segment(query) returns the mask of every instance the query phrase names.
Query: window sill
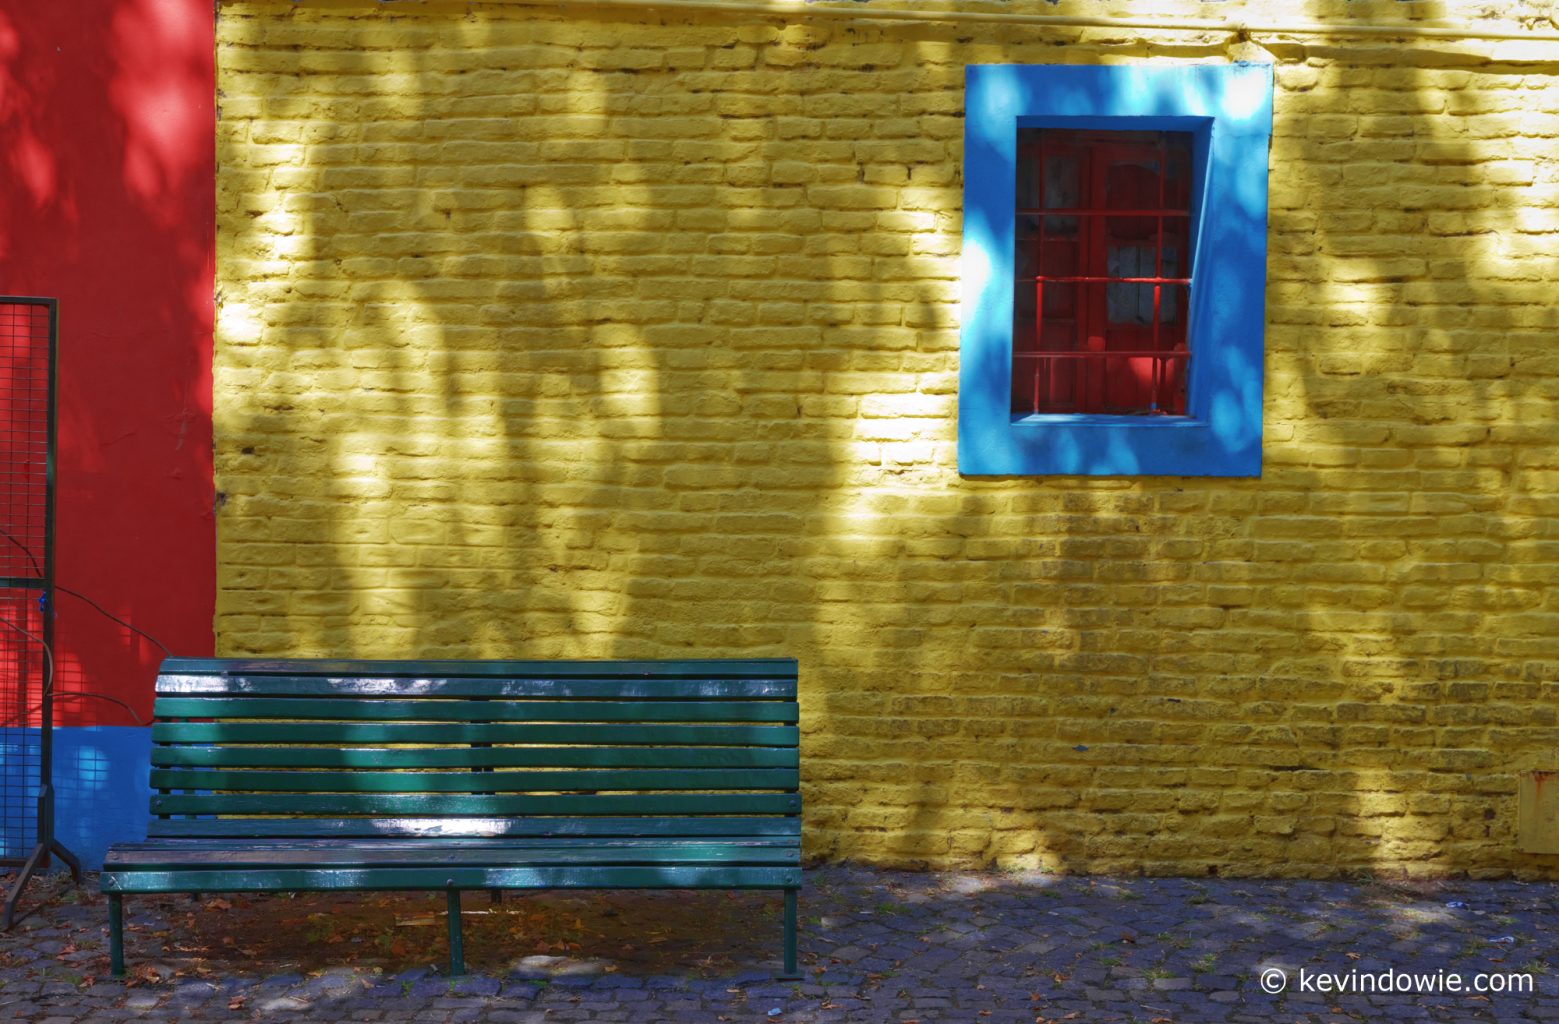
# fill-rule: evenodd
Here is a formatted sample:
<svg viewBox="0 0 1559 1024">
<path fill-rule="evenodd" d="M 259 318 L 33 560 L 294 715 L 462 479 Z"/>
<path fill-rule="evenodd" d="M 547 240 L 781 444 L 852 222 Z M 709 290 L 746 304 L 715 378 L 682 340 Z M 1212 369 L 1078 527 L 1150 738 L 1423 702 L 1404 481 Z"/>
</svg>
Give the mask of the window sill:
<svg viewBox="0 0 1559 1024">
<path fill-rule="evenodd" d="M 1096 426 L 1163 429 L 1187 428 L 1200 425 L 1200 421 L 1190 416 L 1156 415 L 1136 414 L 1132 415 L 1086 414 L 1026 414 L 1013 417 L 1010 422 L 1013 427 L 1026 428 L 1060 425 L 1092 425 Z"/>
</svg>

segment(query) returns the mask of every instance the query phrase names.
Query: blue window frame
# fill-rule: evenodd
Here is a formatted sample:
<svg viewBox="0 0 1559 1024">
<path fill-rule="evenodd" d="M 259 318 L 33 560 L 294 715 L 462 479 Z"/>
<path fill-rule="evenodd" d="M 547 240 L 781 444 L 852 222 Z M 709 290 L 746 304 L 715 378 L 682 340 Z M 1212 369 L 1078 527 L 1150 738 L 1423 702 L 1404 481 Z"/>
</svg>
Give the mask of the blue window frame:
<svg viewBox="0 0 1559 1024">
<path fill-rule="evenodd" d="M 1271 129 L 1272 74 L 1269 65 L 1132 66 L 983 65 L 967 67 L 962 316 L 958 441 L 959 469 L 964 475 L 1134 475 L 1257 476 L 1261 473 L 1262 391 L 1268 152 Z M 1192 136 L 1193 161 L 1186 415 L 1015 414 L 1012 407 L 1016 206 L 1019 130 L 1032 128 L 1135 132 L 1184 132 Z"/>
</svg>

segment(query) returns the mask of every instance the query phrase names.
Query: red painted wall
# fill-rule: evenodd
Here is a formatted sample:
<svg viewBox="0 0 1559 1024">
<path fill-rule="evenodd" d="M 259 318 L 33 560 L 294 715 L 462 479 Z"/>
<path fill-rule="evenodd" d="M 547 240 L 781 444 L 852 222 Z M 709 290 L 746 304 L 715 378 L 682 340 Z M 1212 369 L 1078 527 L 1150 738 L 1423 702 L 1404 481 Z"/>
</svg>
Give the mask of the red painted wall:
<svg viewBox="0 0 1559 1024">
<path fill-rule="evenodd" d="M 60 299 L 60 395 L 56 578 L 185 655 L 211 653 L 214 604 L 214 544 L 210 365 L 213 312 L 214 186 L 214 52 L 212 0 L 104 0 L 94 3 L 0 0 L 0 293 L 50 295 Z M 72 596 L 60 594 L 56 627 L 59 692 L 92 690 L 123 698 L 149 719 L 152 681 L 162 652 Z M 59 704 L 58 724 L 134 724 L 124 710 L 102 700 L 66 699 Z"/>
</svg>

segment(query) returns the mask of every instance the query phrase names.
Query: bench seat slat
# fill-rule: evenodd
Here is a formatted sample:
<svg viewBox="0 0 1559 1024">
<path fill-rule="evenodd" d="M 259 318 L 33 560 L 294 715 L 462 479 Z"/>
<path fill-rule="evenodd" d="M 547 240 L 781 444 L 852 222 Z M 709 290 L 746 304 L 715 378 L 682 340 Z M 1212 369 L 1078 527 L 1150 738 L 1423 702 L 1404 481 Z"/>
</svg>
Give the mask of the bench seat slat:
<svg viewBox="0 0 1559 1024">
<path fill-rule="evenodd" d="M 800 837 L 799 817 L 691 817 L 669 818 L 604 816 L 600 817 L 542 817 L 520 818 L 476 817 L 320 818 L 154 819 L 148 825 L 148 836 L 163 838 L 192 838 L 305 837 L 327 839 L 384 837 L 441 839 L 455 836 L 475 838 L 503 837 L 657 837 L 754 836 Z"/>
<path fill-rule="evenodd" d="M 448 866 L 439 868 L 408 867 L 331 869 L 205 870 L 106 872 L 101 876 L 103 890 L 110 893 L 395 890 L 582 888 L 798 888 L 802 880 L 799 866 L 655 865 L 641 866 L 522 867 L 518 868 Z"/>
<path fill-rule="evenodd" d="M 153 743 L 238 743 L 419 744 L 490 743 L 654 745 L 796 746 L 800 732 L 793 726 L 664 725 L 598 724 L 569 725 L 555 724 L 413 724 L 369 722 L 235 723 L 207 722 L 159 722 L 152 727 Z"/>
<path fill-rule="evenodd" d="M 240 745 L 228 746 L 161 746 L 152 747 L 153 767 L 352 768 L 360 769 L 513 767 L 680 768 L 799 768 L 799 750 L 793 747 L 513 747 L 329 747 Z"/>
<path fill-rule="evenodd" d="M 799 863 L 799 849 L 715 843 L 657 846 L 585 848 L 565 844 L 547 848 L 483 847 L 464 849 L 387 842 L 379 848 L 275 849 L 216 849 L 174 850 L 117 849 L 105 860 L 104 871 L 176 870 L 207 866 L 213 869 L 307 867 L 312 868 L 420 866 L 507 867 L 591 865 L 716 864 L 792 865 Z"/>
<path fill-rule="evenodd" d="M 577 794 L 537 795 L 351 794 L 223 794 L 203 795 L 156 795 L 150 801 L 153 814 L 236 815 L 353 815 L 470 816 L 628 814 L 664 815 L 800 813 L 799 793 L 645 793 L 614 795 Z"/>
<path fill-rule="evenodd" d="M 660 701 L 466 700 L 407 700 L 389 699 L 355 700 L 274 697 L 250 698 L 161 697 L 153 705 L 156 718 L 371 720 L 403 722 L 425 721 L 644 722 L 756 722 L 795 723 L 796 705 L 788 701 L 748 701 L 726 700 Z"/>
<path fill-rule="evenodd" d="M 556 676 L 517 678 L 400 677 L 382 674 L 367 676 L 163 675 L 158 678 L 156 691 L 159 696 L 234 696 L 322 698 L 462 698 L 646 700 L 673 701 L 719 699 L 795 701 L 797 688 L 794 679 L 683 679 L 667 678 L 639 679 L 571 678 Z"/>
<path fill-rule="evenodd" d="M 800 772 L 786 769 L 682 769 L 534 770 L 483 772 L 459 771 L 383 771 L 351 770 L 330 772 L 241 770 L 153 769 L 150 782 L 154 789 L 250 791 L 302 793 L 358 792 L 389 793 L 514 793 L 521 792 L 659 790 L 797 790 Z"/>
</svg>

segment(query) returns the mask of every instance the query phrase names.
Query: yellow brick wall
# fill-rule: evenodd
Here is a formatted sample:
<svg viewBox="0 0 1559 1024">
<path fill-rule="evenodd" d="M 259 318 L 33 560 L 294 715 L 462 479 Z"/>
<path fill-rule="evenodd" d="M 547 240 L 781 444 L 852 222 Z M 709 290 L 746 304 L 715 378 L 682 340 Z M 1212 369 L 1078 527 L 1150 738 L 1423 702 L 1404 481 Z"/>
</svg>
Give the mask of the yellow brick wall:
<svg viewBox="0 0 1559 1024">
<path fill-rule="evenodd" d="M 885 863 L 1193 873 L 1555 874 L 1558 861 L 1515 849 L 1516 772 L 1559 765 L 1559 84 L 1559 45 L 904 24 L 523 7 L 223 0 L 219 13 L 218 329 L 215 374 L 220 653 L 378 656 L 647 657 L 794 655 L 801 663 L 808 854 Z M 1263 477 L 1259 479 L 960 479 L 955 462 L 963 67 L 968 63 L 1222 61 L 1275 61 Z M 1129 5 L 1130 14 L 1260 20 L 1478 18 L 1475 4 L 1166 3 Z M 1099 14 L 1107 5 L 1015 1 L 979 9 Z"/>
</svg>

